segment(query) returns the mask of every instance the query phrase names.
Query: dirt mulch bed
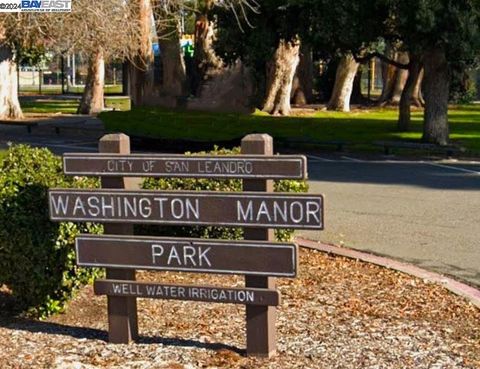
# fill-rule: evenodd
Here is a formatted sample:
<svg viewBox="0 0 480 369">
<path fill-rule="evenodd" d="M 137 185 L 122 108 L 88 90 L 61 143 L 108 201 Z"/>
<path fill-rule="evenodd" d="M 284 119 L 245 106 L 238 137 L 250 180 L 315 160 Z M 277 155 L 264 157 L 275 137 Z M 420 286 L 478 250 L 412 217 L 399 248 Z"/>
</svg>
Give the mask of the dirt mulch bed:
<svg viewBox="0 0 480 369">
<path fill-rule="evenodd" d="M 418 279 L 365 263 L 328 255 L 312 250 L 301 250 L 300 276 L 296 279 L 283 279 L 278 282 L 283 301 L 278 310 L 277 324 L 278 336 L 278 354 L 270 360 L 245 357 L 244 307 L 235 305 L 139 299 L 139 326 L 141 338 L 138 344 L 116 345 L 106 343 L 106 298 L 94 296 L 91 287 L 86 287 L 71 304 L 67 312 L 43 322 L 15 319 L 0 319 L 0 368 L 83 368 L 170 368 L 174 369 L 211 368 L 471 368 L 480 368 L 480 310 L 439 286 L 426 283 Z M 241 285 L 241 277 L 214 276 L 173 273 L 139 273 L 139 279 L 149 281 L 161 278 L 163 282 L 189 283 L 206 283 L 226 286 Z"/>
</svg>

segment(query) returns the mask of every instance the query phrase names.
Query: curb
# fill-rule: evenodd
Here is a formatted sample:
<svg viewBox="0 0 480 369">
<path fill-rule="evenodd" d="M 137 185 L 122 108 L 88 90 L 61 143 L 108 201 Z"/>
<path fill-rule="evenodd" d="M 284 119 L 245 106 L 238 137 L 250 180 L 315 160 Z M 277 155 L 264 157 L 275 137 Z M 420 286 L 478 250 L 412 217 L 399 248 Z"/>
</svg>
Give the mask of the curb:
<svg viewBox="0 0 480 369">
<path fill-rule="evenodd" d="M 474 305 L 480 308 L 480 290 L 471 286 L 440 274 L 426 270 L 404 262 L 397 261 L 392 259 L 363 252 L 352 249 L 325 244 L 319 242 L 297 237 L 295 241 L 299 246 L 320 251 L 331 254 L 342 256 L 347 258 L 360 260 L 365 262 L 374 264 L 420 278 L 428 282 L 439 284 L 443 286 L 451 292 L 465 298 Z"/>
</svg>

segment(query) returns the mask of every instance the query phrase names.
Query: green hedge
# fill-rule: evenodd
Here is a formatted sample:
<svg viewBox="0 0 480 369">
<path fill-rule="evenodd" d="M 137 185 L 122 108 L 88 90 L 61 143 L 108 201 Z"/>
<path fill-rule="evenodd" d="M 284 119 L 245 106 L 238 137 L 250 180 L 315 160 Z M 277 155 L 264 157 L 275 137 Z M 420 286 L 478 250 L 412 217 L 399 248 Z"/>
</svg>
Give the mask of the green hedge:
<svg viewBox="0 0 480 369">
<path fill-rule="evenodd" d="M 46 149 L 40 149 L 19 145 L 10 148 L 0 163 L 0 285 L 4 284 L 11 289 L 17 310 L 39 317 L 44 317 L 62 310 L 77 288 L 91 280 L 97 272 L 96 270 L 79 268 L 75 265 L 75 258 L 73 245 L 75 236 L 80 232 L 97 233 L 101 231 L 100 226 L 68 223 L 57 224 L 49 221 L 47 191 L 50 187 L 95 187 L 99 180 L 80 178 L 70 178 L 63 175 L 60 158 L 54 155 Z"/>
<path fill-rule="evenodd" d="M 242 191 L 242 184 L 241 180 L 232 179 L 220 180 L 215 179 L 163 178 L 158 179 L 152 178 L 147 178 L 143 183 L 142 188 L 152 190 L 182 190 L 215 191 L 233 191 L 237 192 Z M 183 237 L 219 238 L 222 239 L 240 239 L 244 236 L 241 228 L 210 227 L 191 227 L 139 226 L 135 229 L 137 233 L 151 235 L 165 235 Z M 276 192 L 308 192 L 308 186 L 305 181 L 289 180 L 276 181 L 274 187 Z M 237 148 L 232 150 L 220 149 L 216 147 L 212 152 L 186 153 L 192 155 L 226 155 L 239 154 L 241 149 Z M 293 230 L 284 229 L 275 231 L 277 241 L 288 241 L 292 238 Z"/>
</svg>

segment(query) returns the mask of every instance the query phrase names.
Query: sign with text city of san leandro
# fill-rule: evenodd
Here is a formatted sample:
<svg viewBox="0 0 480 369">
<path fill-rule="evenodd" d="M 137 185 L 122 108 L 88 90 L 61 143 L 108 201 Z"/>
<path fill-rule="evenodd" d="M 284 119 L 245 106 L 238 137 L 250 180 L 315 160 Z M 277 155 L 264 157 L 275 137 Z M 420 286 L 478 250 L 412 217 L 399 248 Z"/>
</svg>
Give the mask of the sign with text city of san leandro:
<svg viewBox="0 0 480 369">
<path fill-rule="evenodd" d="M 71 12 L 72 0 L 0 0 L 0 12 Z"/>
</svg>

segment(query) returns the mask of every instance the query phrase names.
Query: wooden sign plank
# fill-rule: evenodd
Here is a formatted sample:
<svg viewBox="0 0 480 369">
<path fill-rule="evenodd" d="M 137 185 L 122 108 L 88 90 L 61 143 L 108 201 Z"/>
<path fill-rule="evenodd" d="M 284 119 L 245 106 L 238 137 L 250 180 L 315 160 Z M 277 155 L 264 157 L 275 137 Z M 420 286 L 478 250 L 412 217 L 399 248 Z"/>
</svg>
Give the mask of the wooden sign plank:
<svg viewBox="0 0 480 369">
<path fill-rule="evenodd" d="M 143 177 L 180 177 L 203 178 L 278 179 L 303 179 L 307 177 L 307 162 L 305 156 L 295 155 L 270 156 L 252 155 L 204 156 L 171 155 L 163 154 L 141 154 L 123 155 L 90 153 L 86 154 L 68 153 L 63 155 L 63 161 L 64 173 L 68 175 L 126 176 Z"/>
<path fill-rule="evenodd" d="M 139 269 L 207 273 L 250 275 L 261 275 L 285 277 L 295 277 L 297 270 L 297 249 L 295 244 L 288 243 L 206 240 L 199 239 L 131 236 L 115 236 L 81 235 L 76 238 L 76 248 L 77 266 Z"/>
<path fill-rule="evenodd" d="M 234 226 L 273 228 L 314 229 L 323 229 L 323 196 L 276 193 L 246 192 L 240 193 L 224 192 L 172 191 L 167 192 L 153 191 L 93 190 L 63 189 L 51 189 L 49 193 L 50 218 L 54 221 L 88 221 L 112 223 L 134 223 L 157 224 Z"/>
<path fill-rule="evenodd" d="M 238 288 L 189 285 L 164 284 L 141 282 L 130 282 L 122 280 L 96 280 L 94 284 L 94 290 L 95 294 L 99 295 L 120 296 L 142 298 L 164 299 L 197 301 L 217 303 L 225 303 L 266 306 L 278 306 L 280 303 L 280 294 L 275 290 L 255 288 Z"/>
</svg>

